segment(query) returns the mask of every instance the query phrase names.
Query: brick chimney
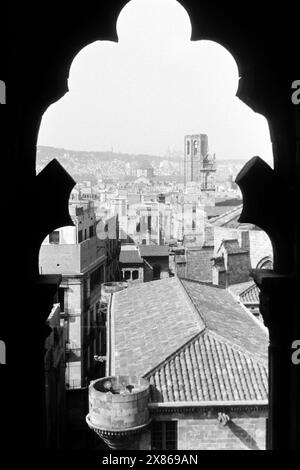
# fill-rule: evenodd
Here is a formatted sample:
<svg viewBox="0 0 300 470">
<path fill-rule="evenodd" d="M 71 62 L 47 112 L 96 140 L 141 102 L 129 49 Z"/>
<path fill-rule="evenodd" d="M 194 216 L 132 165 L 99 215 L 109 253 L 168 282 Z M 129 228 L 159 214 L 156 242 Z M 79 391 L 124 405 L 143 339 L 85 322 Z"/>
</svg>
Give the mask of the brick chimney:
<svg viewBox="0 0 300 470">
<path fill-rule="evenodd" d="M 241 249 L 246 251 L 250 252 L 250 235 L 249 230 L 245 231 L 244 230 L 240 232 L 240 243 Z"/>
<path fill-rule="evenodd" d="M 213 259 L 213 284 L 225 287 L 235 284 L 249 281 L 251 267 L 249 251 L 240 247 L 237 239 L 230 239 L 228 240 L 223 240 L 217 252 L 217 254 Z M 249 232 L 245 232 L 244 239 L 245 246 L 247 246 L 247 233 L 249 241 Z"/>
</svg>

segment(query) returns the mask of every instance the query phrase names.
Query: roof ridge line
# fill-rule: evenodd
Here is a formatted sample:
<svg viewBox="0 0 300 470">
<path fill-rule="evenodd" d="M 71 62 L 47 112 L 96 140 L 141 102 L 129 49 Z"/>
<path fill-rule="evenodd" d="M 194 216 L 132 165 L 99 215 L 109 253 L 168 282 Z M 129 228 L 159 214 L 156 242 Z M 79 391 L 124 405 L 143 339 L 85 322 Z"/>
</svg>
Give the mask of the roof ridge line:
<svg viewBox="0 0 300 470">
<path fill-rule="evenodd" d="M 179 278 L 178 278 L 182 287 L 193 306 L 193 307 L 201 319 L 205 326 L 204 332 L 207 328 L 207 324 L 205 320 L 201 314 L 194 301 L 187 290 L 185 288 L 181 279 Z"/>
<path fill-rule="evenodd" d="M 172 352 L 172 353 L 151 369 L 142 376 L 145 377 L 149 375 L 153 375 L 156 371 L 162 367 L 167 363 L 174 357 L 180 353 L 185 348 L 190 345 L 198 339 L 199 337 L 204 335 L 206 331 L 206 327 L 205 329 L 201 331 L 194 336 L 188 340 L 176 350 Z"/>
<path fill-rule="evenodd" d="M 241 346 L 234 344 L 236 343 L 231 343 L 230 341 L 219 334 L 213 331 L 208 328 L 203 332 L 209 335 L 214 336 L 217 340 L 222 342 L 224 343 L 236 351 L 242 354 L 243 354 L 256 362 L 257 362 L 262 366 L 267 368 L 267 361 L 266 363 L 256 354 L 251 353 Z"/>
<path fill-rule="evenodd" d="M 185 288 L 182 282 L 181 278 L 177 277 L 179 276 L 174 276 L 175 280 L 176 278 L 178 283 L 180 286 L 180 287 L 184 292 L 185 297 L 188 299 L 189 303 L 192 307 L 192 308 L 204 325 L 204 330 L 203 329 L 200 331 L 204 331 L 207 328 L 207 326 L 206 322 L 200 313 L 194 302 Z"/>
<path fill-rule="evenodd" d="M 144 374 L 143 377 L 147 379 L 147 376 L 155 374 L 162 367 L 169 362 L 177 355 L 181 353 L 185 348 L 189 346 L 197 340 L 202 336 L 208 335 L 213 337 L 219 341 L 224 343 L 232 349 L 242 354 L 266 369 L 267 369 L 267 364 L 262 361 L 256 354 L 252 354 L 245 349 L 232 343 L 228 340 L 224 338 L 220 335 L 206 328 L 204 330 L 198 333 L 192 338 L 182 345 L 179 348 L 164 359 L 158 364 Z"/>
<path fill-rule="evenodd" d="M 210 334 L 214 334 L 223 340 L 227 344 L 231 345 L 231 347 L 236 347 L 236 351 L 237 350 L 241 352 L 245 351 L 245 354 L 250 356 L 254 355 L 260 363 L 264 360 L 258 358 L 260 357 L 247 351 L 247 349 L 246 349 L 241 346 L 239 346 L 234 343 L 230 343 L 230 341 L 217 333 L 210 329 L 205 320 L 202 316 L 196 305 L 190 295 L 185 288 L 184 288 L 191 300 L 191 301 L 194 305 L 205 325 L 205 331 L 209 332 Z M 244 306 L 242 302 L 240 303 L 239 301 L 239 305 L 243 308 L 245 314 L 246 314 L 250 317 L 252 321 L 256 323 L 259 321 L 255 319 L 255 317 L 251 315 L 247 308 Z M 229 293 L 233 298 L 234 294 L 230 291 L 226 289 L 222 289 Z M 198 281 L 188 280 L 186 281 L 190 282 L 194 282 L 200 284 Z M 210 287 L 217 287 L 219 286 L 210 285 L 212 286 L 207 286 Z M 261 327 L 260 323 L 259 326 Z"/>
<path fill-rule="evenodd" d="M 214 217 L 212 217 L 210 222 L 213 224 L 213 223 L 217 222 L 224 217 L 230 214 L 232 215 L 234 211 L 237 212 L 243 205 L 243 203 L 241 204 L 233 207 L 235 208 L 225 212 L 224 213 Z M 233 219 L 229 219 L 230 222 Z"/>
<path fill-rule="evenodd" d="M 253 280 L 253 283 L 240 293 L 238 295 L 240 296 L 245 294 L 248 293 L 249 290 L 253 289 L 253 287 L 256 287 L 259 291 L 259 289 L 256 283 Z"/>
<path fill-rule="evenodd" d="M 226 288 L 222 286 L 218 285 L 215 285 L 211 282 L 213 281 L 203 281 L 189 278 L 185 277 L 180 277 L 180 280 L 183 281 L 192 282 L 200 285 L 204 285 L 208 287 L 216 288 L 217 289 L 226 290 Z M 183 285 L 184 289 L 186 288 Z"/>
</svg>

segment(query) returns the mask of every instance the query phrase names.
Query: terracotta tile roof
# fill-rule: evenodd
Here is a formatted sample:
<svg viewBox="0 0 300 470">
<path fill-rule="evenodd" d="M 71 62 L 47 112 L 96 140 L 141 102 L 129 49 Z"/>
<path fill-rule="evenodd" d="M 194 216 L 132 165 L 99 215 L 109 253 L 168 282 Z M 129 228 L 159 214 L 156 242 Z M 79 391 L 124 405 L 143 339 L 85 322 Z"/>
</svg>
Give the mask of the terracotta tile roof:
<svg viewBox="0 0 300 470">
<path fill-rule="evenodd" d="M 264 329 L 257 325 L 250 314 L 245 311 L 226 290 L 188 280 L 182 280 L 182 283 L 193 302 L 208 330 L 219 335 L 229 342 L 234 346 L 245 350 L 259 360 L 267 361 L 268 353 L 267 354 L 268 338 Z"/>
<path fill-rule="evenodd" d="M 215 226 L 231 226 L 232 223 L 239 225 L 238 220 L 241 214 L 243 206 L 242 204 L 239 205 L 229 209 L 228 211 L 214 218 L 210 219 L 210 223 L 211 223 Z"/>
<path fill-rule="evenodd" d="M 125 264 L 143 264 L 143 261 L 139 254 L 138 250 L 134 249 L 135 250 L 121 250 L 119 258 L 119 262 Z"/>
<path fill-rule="evenodd" d="M 265 365 L 254 360 L 251 355 L 235 348 L 230 344 L 212 333 L 205 331 L 145 377 L 151 382 L 151 401 L 156 402 L 212 401 L 226 401 L 267 400 L 268 396 L 268 382 L 267 369 Z"/>
<path fill-rule="evenodd" d="M 178 279 L 175 277 L 162 280 L 141 283 L 130 288 L 113 294 L 112 309 L 114 328 L 112 338 L 114 353 L 114 366 L 116 374 L 143 375 L 155 367 L 194 337 L 205 328 L 204 324 Z"/>
<path fill-rule="evenodd" d="M 255 400 L 265 400 L 267 396 L 267 355 L 268 337 L 265 331 L 237 302 L 230 293 L 223 289 L 188 280 L 180 280 L 177 277 L 141 284 L 113 295 L 112 314 L 114 329 L 112 337 L 113 374 L 126 374 L 139 375 L 149 378 L 153 390 L 152 400 L 158 402 L 208 401 L 228 400 L 232 401 Z"/>
<path fill-rule="evenodd" d="M 217 217 L 221 216 L 222 215 L 231 210 L 232 210 L 232 206 L 206 206 L 205 205 L 204 210 L 208 218 Z"/>
<path fill-rule="evenodd" d="M 164 257 L 169 255 L 169 249 L 168 245 L 139 245 L 139 249 L 141 257 L 156 256 L 164 256 Z"/>
<path fill-rule="evenodd" d="M 238 298 L 241 293 L 248 289 L 248 287 L 252 286 L 254 282 L 252 279 L 251 280 L 244 282 L 230 285 L 228 288 L 228 291 Z"/>
<path fill-rule="evenodd" d="M 241 204 L 241 199 L 239 198 L 216 198 L 215 201 L 215 205 L 218 206 L 225 206 L 229 207 L 240 206 Z"/>
<path fill-rule="evenodd" d="M 231 285 L 228 289 L 236 298 L 246 305 L 249 304 L 259 304 L 259 295 L 260 291 L 256 284 L 255 284 L 253 280 L 242 283 L 236 284 Z"/>
<path fill-rule="evenodd" d="M 241 302 L 243 302 L 245 304 L 255 304 L 259 305 L 259 295 L 260 291 L 259 289 L 255 283 L 254 283 L 239 295 Z"/>
<path fill-rule="evenodd" d="M 238 228 L 240 227 L 246 229 L 246 228 L 250 230 L 257 229 L 259 228 L 253 225 L 254 224 L 240 223 L 239 220 L 238 220 L 241 214 L 243 205 L 241 203 L 241 205 L 233 207 L 227 212 L 216 217 L 209 218 L 209 222 L 214 226 L 226 227 L 231 228 Z"/>
</svg>

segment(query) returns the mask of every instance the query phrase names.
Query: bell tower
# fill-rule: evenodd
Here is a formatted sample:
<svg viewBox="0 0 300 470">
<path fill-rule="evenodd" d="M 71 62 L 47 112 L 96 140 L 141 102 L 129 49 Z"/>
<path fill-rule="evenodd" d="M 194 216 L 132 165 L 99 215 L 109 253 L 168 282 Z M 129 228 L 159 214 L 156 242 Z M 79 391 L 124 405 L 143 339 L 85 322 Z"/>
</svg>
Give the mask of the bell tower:
<svg viewBox="0 0 300 470">
<path fill-rule="evenodd" d="M 208 136 L 205 134 L 198 134 L 194 135 L 186 135 L 184 143 L 185 148 L 184 151 L 184 183 L 186 188 L 192 182 L 196 187 L 197 192 L 200 192 L 200 199 L 202 204 L 209 205 L 215 205 L 215 183 L 216 161 L 215 154 L 211 155 L 208 151 Z"/>
</svg>

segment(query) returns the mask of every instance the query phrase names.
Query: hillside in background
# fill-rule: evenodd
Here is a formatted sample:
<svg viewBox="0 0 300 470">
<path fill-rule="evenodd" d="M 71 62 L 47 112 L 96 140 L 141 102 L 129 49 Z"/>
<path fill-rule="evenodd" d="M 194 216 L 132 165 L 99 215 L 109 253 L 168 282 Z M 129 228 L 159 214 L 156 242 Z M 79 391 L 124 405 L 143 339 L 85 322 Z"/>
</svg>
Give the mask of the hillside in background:
<svg viewBox="0 0 300 470">
<path fill-rule="evenodd" d="M 148 163 L 153 166 L 156 176 L 171 177 L 183 175 L 183 154 L 179 151 L 168 152 L 166 156 L 161 156 L 141 154 L 136 155 L 132 154 L 118 153 L 110 151 L 78 151 L 52 147 L 48 146 L 37 146 L 37 154 L 36 167 L 38 173 L 55 157 L 70 174 L 77 181 L 88 179 L 95 182 L 99 179 L 105 179 L 122 180 L 126 177 L 131 174 L 133 168 L 137 168 L 144 163 Z M 227 159 L 217 160 L 217 180 L 222 181 L 230 174 L 236 175 L 240 168 L 245 164 L 245 160 Z"/>
</svg>

